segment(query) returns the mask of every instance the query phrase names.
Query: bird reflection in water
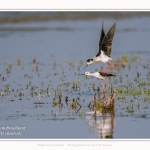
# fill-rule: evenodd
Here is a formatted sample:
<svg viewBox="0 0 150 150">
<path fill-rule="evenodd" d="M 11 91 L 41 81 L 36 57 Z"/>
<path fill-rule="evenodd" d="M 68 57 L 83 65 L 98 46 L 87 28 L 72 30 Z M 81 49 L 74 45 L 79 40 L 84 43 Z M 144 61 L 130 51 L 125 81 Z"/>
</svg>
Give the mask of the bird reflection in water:
<svg viewBox="0 0 150 150">
<path fill-rule="evenodd" d="M 108 97 L 104 91 L 102 94 L 102 96 L 100 100 L 100 95 L 98 95 L 98 99 L 96 99 L 96 93 L 94 96 L 94 100 L 90 102 L 88 107 L 89 107 L 90 110 L 91 111 L 86 113 L 86 117 L 87 123 L 89 127 L 89 129 L 94 131 L 98 137 L 103 139 L 106 138 L 113 138 L 113 132 L 115 123 L 115 119 L 114 102 L 114 98 L 115 94 L 112 90 L 111 93 Z"/>
</svg>

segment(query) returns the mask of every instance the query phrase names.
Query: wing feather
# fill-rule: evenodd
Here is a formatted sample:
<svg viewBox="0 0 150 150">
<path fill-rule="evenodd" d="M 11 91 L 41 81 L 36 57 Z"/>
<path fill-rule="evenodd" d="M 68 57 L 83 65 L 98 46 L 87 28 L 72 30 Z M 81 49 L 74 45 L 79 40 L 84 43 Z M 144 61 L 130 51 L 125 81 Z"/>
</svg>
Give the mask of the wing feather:
<svg viewBox="0 0 150 150">
<path fill-rule="evenodd" d="M 103 20 L 102 23 L 102 27 L 100 37 L 99 44 L 99 46 L 102 41 L 105 35 L 105 32 L 103 28 Z M 99 51 L 96 56 L 96 57 L 100 55 L 101 51 Z"/>
<path fill-rule="evenodd" d="M 116 23 L 114 23 L 107 33 L 99 43 L 99 55 L 102 49 L 103 50 L 106 56 L 107 55 L 109 58 L 110 56 L 112 47 L 112 43 L 114 36 L 116 25 Z"/>
</svg>

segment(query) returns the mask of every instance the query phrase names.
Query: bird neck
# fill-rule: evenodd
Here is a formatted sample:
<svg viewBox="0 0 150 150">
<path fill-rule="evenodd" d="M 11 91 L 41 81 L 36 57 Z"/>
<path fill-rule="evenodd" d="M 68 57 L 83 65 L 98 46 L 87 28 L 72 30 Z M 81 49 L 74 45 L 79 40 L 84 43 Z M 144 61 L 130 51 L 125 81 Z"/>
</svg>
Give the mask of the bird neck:
<svg viewBox="0 0 150 150">
<path fill-rule="evenodd" d="M 99 55 L 98 57 L 94 57 L 93 60 L 93 62 L 97 62 L 101 61 L 101 57 Z"/>
</svg>

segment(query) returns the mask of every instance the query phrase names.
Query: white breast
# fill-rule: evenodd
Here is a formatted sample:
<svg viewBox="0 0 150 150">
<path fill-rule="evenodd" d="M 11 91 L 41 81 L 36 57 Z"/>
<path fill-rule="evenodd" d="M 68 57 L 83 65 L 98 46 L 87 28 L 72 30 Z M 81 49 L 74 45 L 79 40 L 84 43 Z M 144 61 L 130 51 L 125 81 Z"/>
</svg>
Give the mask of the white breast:
<svg viewBox="0 0 150 150">
<path fill-rule="evenodd" d="M 98 73 L 100 72 L 95 72 L 94 75 L 96 78 L 100 79 L 104 79 L 106 78 L 102 76 Z"/>
</svg>

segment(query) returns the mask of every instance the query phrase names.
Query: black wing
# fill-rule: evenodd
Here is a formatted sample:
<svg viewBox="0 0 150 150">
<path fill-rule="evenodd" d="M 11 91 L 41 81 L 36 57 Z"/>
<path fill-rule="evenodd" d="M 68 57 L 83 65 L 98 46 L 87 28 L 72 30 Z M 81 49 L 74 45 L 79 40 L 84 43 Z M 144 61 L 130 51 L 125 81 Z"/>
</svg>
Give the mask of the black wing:
<svg viewBox="0 0 150 150">
<path fill-rule="evenodd" d="M 101 76 L 105 77 L 114 76 L 115 76 L 115 75 L 111 73 L 107 73 L 99 72 Z"/>
<path fill-rule="evenodd" d="M 99 52 L 100 54 L 102 49 L 103 50 L 106 56 L 107 55 L 109 57 L 110 57 L 112 45 L 112 43 L 115 31 L 116 25 L 116 23 L 114 23 L 107 33 L 103 38 L 102 41 L 99 42 Z"/>
<path fill-rule="evenodd" d="M 100 38 L 99 45 L 101 43 L 105 35 L 105 33 L 103 27 L 103 20 L 102 22 L 102 26 Z M 96 57 L 100 55 L 101 51 L 99 51 L 96 56 Z"/>
</svg>

